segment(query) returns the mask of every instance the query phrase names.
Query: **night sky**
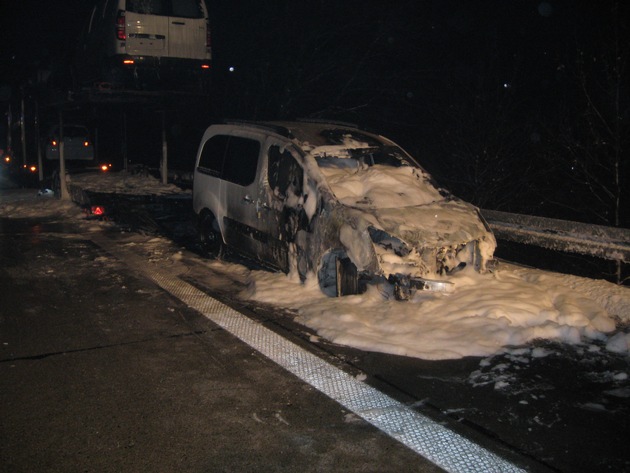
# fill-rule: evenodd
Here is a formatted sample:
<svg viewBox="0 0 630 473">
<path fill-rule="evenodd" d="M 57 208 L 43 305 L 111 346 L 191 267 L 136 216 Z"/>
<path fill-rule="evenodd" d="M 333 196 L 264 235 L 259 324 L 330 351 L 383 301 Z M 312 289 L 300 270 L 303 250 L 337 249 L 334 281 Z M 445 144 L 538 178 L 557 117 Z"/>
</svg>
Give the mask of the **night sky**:
<svg viewBox="0 0 630 473">
<path fill-rule="evenodd" d="M 492 59 L 503 72 L 506 83 L 513 79 L 514 69 L 518 67 L 534 72 L 537 79 L 552 81 L 554 68 L 559 66 L 567 47 L 586 41 L 606 18 L 612 1 L 599 2 L 518 0 L 459 1 L 453 0 L 417 1 L 393 1 L 386 5 L 379 1 L 345 1 L 220 0 L 210 2 L 209 10 L 213 27 L 213 47 L 219 75 L 231 66 L 238 67 L 237 73 L 246 73 L 261 55 L 267 60 L 279 63 L 292 60 L 289 49 L 302 49 L 304 43 L 317 47 L 317 38 L 306 38 L 311 32 L 320 37 L 329 54 L 347 54 L 348 61 L 361 60 L 360 52 L 377 41 L 387 48 L 376 67 L 389 67 L 392 75 L 399 74 L 401 69 L 413 69 L 420 74 L 444 67 L 459 67 L 463 70 Z M 11 74 L 11 63 L 18 67 L 48 60 L 68 57 L 94 2 L 87 0 L 2 0 L 0 7 L 3 34 L 0 55 L 3 72 Z M 326 44 L 326 29 L 338 42 L 337 46 Z M 294 41 L 303 40 L 302 46 Z"/>
<path fill-rule="evenodd" d="M 211 18 L 214 64 L 211 100 L 213 118 L 232 117 L 251 119 L 279 119 L 301 117 L 332 118 L 360 124 L 394 138 L 420 160 L 438 179 L 459 195 L 481 206 L 552 216 L 565 216 L 599 223 L 628 225 L 628 176 L 629 74 L 614 57 L 627 61 L 630 17 L 627 2 L 570 0 L 396 0 L 391 2 L 346 0 L 219 0 L 207 2 Z M 1 0 L 0 15 L 3 31 L 0 54 L 3 82 L 19 82 L 30 76 L 39 64 L 61 69 L 71 61 L 74 44 L 93 2 L 82 0 Z"/>
</svg>

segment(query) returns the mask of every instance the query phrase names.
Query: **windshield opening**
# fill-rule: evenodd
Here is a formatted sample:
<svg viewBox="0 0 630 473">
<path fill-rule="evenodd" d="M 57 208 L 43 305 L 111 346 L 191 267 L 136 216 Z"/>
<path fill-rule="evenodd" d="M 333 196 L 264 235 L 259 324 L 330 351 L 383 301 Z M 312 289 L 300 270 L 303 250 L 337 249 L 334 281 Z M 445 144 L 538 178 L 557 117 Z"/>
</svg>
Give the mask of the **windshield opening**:
<svg viewBox="0 0 630 473">
<path fill-rule="evenodd" d="M 417 167 L 415 163 L 411 162 L 402 150 L 395 146 L 380 146 L 361 148 L 352 148 L 348 149 L 343 146 L 340 146 L 336 149 L 329 147 L 320 150 L 316 149 L 310 152 L 315 156 L 317 162 L 320 167 L 356 168 L 362 165 L 367 166 L 381 165 L 393 167 L 410 166 Z"/>
</svg>

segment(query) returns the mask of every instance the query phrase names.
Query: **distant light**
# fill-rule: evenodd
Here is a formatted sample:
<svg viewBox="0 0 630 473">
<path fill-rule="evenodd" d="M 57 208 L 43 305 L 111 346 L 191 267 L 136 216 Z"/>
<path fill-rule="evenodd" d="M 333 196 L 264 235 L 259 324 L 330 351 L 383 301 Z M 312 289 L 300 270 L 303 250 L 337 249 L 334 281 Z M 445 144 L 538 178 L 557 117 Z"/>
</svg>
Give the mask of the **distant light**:
<svg viewBox="0 0 630 473">
<path fill-rule="evenodd" d="M 234 66 L 230 66 L 228 69 L 229 72 L 235 72 L 235 68 Z"/>
<path fill-rule="evenodd" d="M 506 83 L 503 84 L 503 86 L 506 90 L 507 89 L 511 88 L 511 84 L 506 82 Z"/>
</svg>

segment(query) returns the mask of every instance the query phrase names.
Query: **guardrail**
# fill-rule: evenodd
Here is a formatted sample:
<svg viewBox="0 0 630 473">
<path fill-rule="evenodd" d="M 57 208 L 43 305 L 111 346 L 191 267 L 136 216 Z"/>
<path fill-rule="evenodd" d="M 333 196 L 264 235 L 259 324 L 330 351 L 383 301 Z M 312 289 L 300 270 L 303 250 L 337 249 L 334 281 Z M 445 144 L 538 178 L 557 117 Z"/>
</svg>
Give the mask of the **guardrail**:
<svg viewBox="0 0 630 473">
<path fill-rule="evenodd" d="M 488 223 L 498 239 L 536 246 L 552 250 L 593 256 L 609 260 L 630 263 L 630 229 L 611 227 L 540 217 L 489 210 L 481 210 L 481 213 Z"/>
</svg>

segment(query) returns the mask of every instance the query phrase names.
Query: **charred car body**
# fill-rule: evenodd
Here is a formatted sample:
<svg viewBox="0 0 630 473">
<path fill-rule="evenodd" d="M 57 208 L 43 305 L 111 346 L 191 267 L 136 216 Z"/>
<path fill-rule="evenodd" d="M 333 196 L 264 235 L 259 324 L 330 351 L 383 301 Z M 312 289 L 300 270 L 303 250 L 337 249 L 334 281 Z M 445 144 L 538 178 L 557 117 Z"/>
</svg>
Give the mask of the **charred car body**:
<svg viewBox="0 0 630 473">
<path fill-rule="evenodd" d="M 296 269 L 303 280 L 310 274 L 316 274 L 321 288 L 326 294 L 335 296 L 361 293 L 370 282 L 387 280 L 394 284 L 396 298 L 405 299 L 416 289 L 446 290 L 451 287 L 448 276 L 470 264 L 478 271 L 484 271 L 494 252 L 496 240 L 475 207 L 458 199 L 436 185 L 430 175 L 403 150 L 386 138 L 345 125 L 327 123 L 297 122 L 235 123 L 210 126 L 205 132 L 198 151 L 194 177 L 193 204 L 202 243 L 210 251 L 218 251 L 224 244 L 285 273 Z"/>
</svg>

